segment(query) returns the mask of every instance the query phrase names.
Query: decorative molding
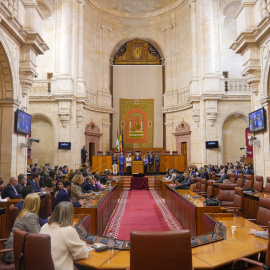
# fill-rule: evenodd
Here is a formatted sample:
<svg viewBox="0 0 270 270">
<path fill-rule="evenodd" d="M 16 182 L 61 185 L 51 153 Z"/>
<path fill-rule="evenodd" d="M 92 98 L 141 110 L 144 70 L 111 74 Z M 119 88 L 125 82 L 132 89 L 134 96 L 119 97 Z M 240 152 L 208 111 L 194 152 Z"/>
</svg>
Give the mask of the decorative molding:
<svg viewBox="0 0 270 270">
<path fill-rule="evenodd" d="M 70 114 L 58 113 L 60 122 L 62 123 L 62 127 L 65 128 L 66 128 L 70 121 Z"/>
<path fill-rule="evenodd" d="M 25 68 L 20 68 L 19 73 L 20 82 L 22 91 L 22 96 L 24 97 L 28 95 L 29 90 L 32 86 L 34 82 L 34 78 L 36 78 L 38 74 L 37 75 L 36 71 L 30 68 L 29 69 Z"/>
<path fill-rule="evenodd" d="M 184 135 L 191 134 L 190 125 L 186 122 L 183 120 L 176 128 L 175 133 L 172 133 L 176 136 L 179 136 Z"/>
</svg>

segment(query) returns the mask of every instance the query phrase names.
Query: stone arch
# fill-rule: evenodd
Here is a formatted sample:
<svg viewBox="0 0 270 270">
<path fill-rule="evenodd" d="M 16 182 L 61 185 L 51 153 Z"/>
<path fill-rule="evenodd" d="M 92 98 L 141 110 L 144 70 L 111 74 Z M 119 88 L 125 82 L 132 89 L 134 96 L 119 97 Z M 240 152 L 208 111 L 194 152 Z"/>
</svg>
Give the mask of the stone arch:
<svg viewBox="0 0 270 270">
<path fill-rule="evenodd" d="M 92 156 L 97 155 L 97 153 L 100 149 L 100 137 L 104 134 L 100 133 L 100 128 L 93 122 L 91 122 L 86 126 L 85 131 L 85 144 L 87 151 L 89 155 L 87 156 L 89 157 L 87 161 L 86 159 L 86 162 L 90 162 L 91 166 L 92 164 Z"/>
<path fill-rule="evenodd" d="M 47 18 L 51 17 L 54 13 L 55 9 L 54 4 L 52 0 L 38 0 L 37 2 L 38 6 L 42 13 L 45 18 Z"/>
<path fill-rule="evenodd" d="M 41 143 L 33 143 L 32 146 L 33 152 L 34 153 L 30 154 L 30 159 L 32 159 L 32 163 L 37 163 L 40 165 L 47 163 L 55 164 L 55 154 L 57 147 L 55 143 L 55 135 L 53 123 L 49 117 L 43 114 L 33 114 L 32 116 L 31 137 L 35 139 L 39 139 Z"/>
<path fill-rule="evenodd" d="M 232 112 L 223 119 L 222 124 L 222 131 L 221 129 L 222 134 L 221 139 L 222 137 L 223 157 L 223 162 L 234 162 L 240 158 L 243 154 L 245 154 L 240 148 L 246 145 L 245 136 L 245 131 L 248 126 L 248 117 L 245 113 L 239 112 Z"/>
<path fill-rule="evenodd" d="M 174 135 L 176 139 L 176 150 L 177 150 L 179 154 L 186 154 L 187 156 L 187 161 L 190 162 L 191 160 L 191 134 L 190 125 L 186 122 L 184 120 L 176 127 Z M 185 153 L 182 151 L 186 151 L 186 153 Z"/>
<path fill-rule="evenodd" d="M 133 40 L 138 39 L 149 42 L 158 52 L 160 54 L 161 58 L 164 58 L 164 54 L 159 44 L 155 41 L 151 39 L 136 37 L 132 37 L 134 38 L 124 39 L 120 41 L 115 45 L 113 50 L 110 56 L 111 59 L 113 59 L 115 55 L 122 46 L 126 43 Z"/>
</svg>

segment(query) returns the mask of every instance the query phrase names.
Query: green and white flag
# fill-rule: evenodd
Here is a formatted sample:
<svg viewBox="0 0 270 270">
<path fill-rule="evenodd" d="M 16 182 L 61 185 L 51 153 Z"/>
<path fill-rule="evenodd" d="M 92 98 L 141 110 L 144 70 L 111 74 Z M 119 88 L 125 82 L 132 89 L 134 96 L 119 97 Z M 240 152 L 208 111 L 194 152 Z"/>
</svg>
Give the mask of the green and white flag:
<svg viewBox="0 0 270 270">
<path fill-rule="evenodd" d="M 119 133 L 117 129 L 117 133 L 116 144 L 116 151 L 119 151 Z"/>
</svg>

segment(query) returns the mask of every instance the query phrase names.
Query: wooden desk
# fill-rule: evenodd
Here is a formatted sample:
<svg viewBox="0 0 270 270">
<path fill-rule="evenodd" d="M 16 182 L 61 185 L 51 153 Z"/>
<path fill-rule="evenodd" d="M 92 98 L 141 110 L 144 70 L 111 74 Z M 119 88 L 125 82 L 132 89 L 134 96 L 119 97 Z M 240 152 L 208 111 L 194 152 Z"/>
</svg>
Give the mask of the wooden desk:
<svg viewBox="0 0 270 270">
<path fill-rule="evenodd" d="M 204 234 L 204 230 L 203 213 L 215 213 L 220 212 L 220 206 L 204 206 L 204 198 L 202 197 L 197 199 L 198 196 L 199 195 L 189 190 L 180 190 L 182 189 L 176 190 L 166 185 L 165 188 L 165 201 L 170 210 L 183 227 L 190 230 L 192 236 Z M 190 196 L 190 198 L 186 197 Z"/>
<path fill-rule="evenodd" d="M 133 159 L 132 166 L 132 174 L 143 173 L 144 173 L 144 168 L 143 161 L 134 161 Z"/>
<path fill-rule="evenodd" d="M 94 196 L 95 198 L 92 205 L 88 206 L 88 207 L 85 205 L 81 207 L 75 207 L 74 209 L 74 213 L 77 214 L 86 214 L 91 215 L 91 233 L 93 234 L 102 235 L 105 229 L 111 215 L 114 209 L 118 202 L 118 184 L 111 188 L 113 189 L 110 191 L 103 191 L 102 193 L 102 197 L 96 196 Z"/>
<path fill-rule="evenodd" d="M 222 217 L 221 219 L 215 218 L 218 221 L 222 222 L 227 228 L 227 235 L 226 240 L 221 241 L 198 247 L 192 249 L 192 260 L 194 269 L 220 269 L 222 266 L 231 264 L 234 259 L 241 257 L 245 257 L 253 255 L 265 250 L 267 248 L 268 240 L 256 237 L 253 235 L 248 235 L 249 228 L 253 228 L 258 230 L 262 230 L 260 227 L 241 217 Z M 124 251 L 114 250 L 113 252 L 107 251 L 100 253 L 94 251 L 90 251 L 88 259 L 76 261 L 75 263 L 78 269 L 125 269 L 130 266 L 130 251 Z M 232 235 L 231 232 L 231 225 L 236 225 L 237 229 L 236 234 Z"/>
<path fill-rule="evenodd" d="M 154 188 L 158 193 L 160 196 L 160 197 L 164 199 L 165 197 L 165 188 L 166 184 L 172 184 L 172 181 L 167 181 L 163 178 L 165 177 L 160 177 L 156 176 L 154 180 Z"/>
<path fill-rule="evenodd" d="M 160 155 L 161 161 L 160 167 L 160 171 L 161 173 L 166 172 L 167 168 L 175 168 L 179 170 L 180 172 L 184 172 L 185 169 L 186 155 Z M 92 159 L 92 170 L 95 172 L 100 172 L 105 170 L 106 169 L 111 169 L 112 167 L 112 156 L 93 156 Z M 124 170 L 126 173 L 126 166 L 125 164 Z M 133 162 L 134 157 L 135 156 L 131 156 Z"/>
<path fill-rule="evenodd" d="M 0 208 L 0 239 L 6 238 L 5 237 L 5 230 L 6 214 L 6 208 Z"/>
</svg>

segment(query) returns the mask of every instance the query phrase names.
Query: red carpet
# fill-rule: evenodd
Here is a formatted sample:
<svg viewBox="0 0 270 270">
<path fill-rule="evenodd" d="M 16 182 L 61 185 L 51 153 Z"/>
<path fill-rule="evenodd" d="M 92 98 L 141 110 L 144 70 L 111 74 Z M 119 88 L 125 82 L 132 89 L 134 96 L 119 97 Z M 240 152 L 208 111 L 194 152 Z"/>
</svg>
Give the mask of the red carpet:
<svg viewBox="0 0 270 270">
<path fill-rule="evenodd" d="M 155 191 L 143 190 L 133 190 L 131 191 L 125 190 L 121 198 L 116 210 L 112 216 L 107 227 L 107 230 L 103 233 L 107 236 L 108 231 L 112 230 L 115 238 L 125 240 L 129 240 L 131 231 L 161 231 L 180 230 L 182 229 L 180 225 L 170 212 L 167 207 Z"/>
</svg>

